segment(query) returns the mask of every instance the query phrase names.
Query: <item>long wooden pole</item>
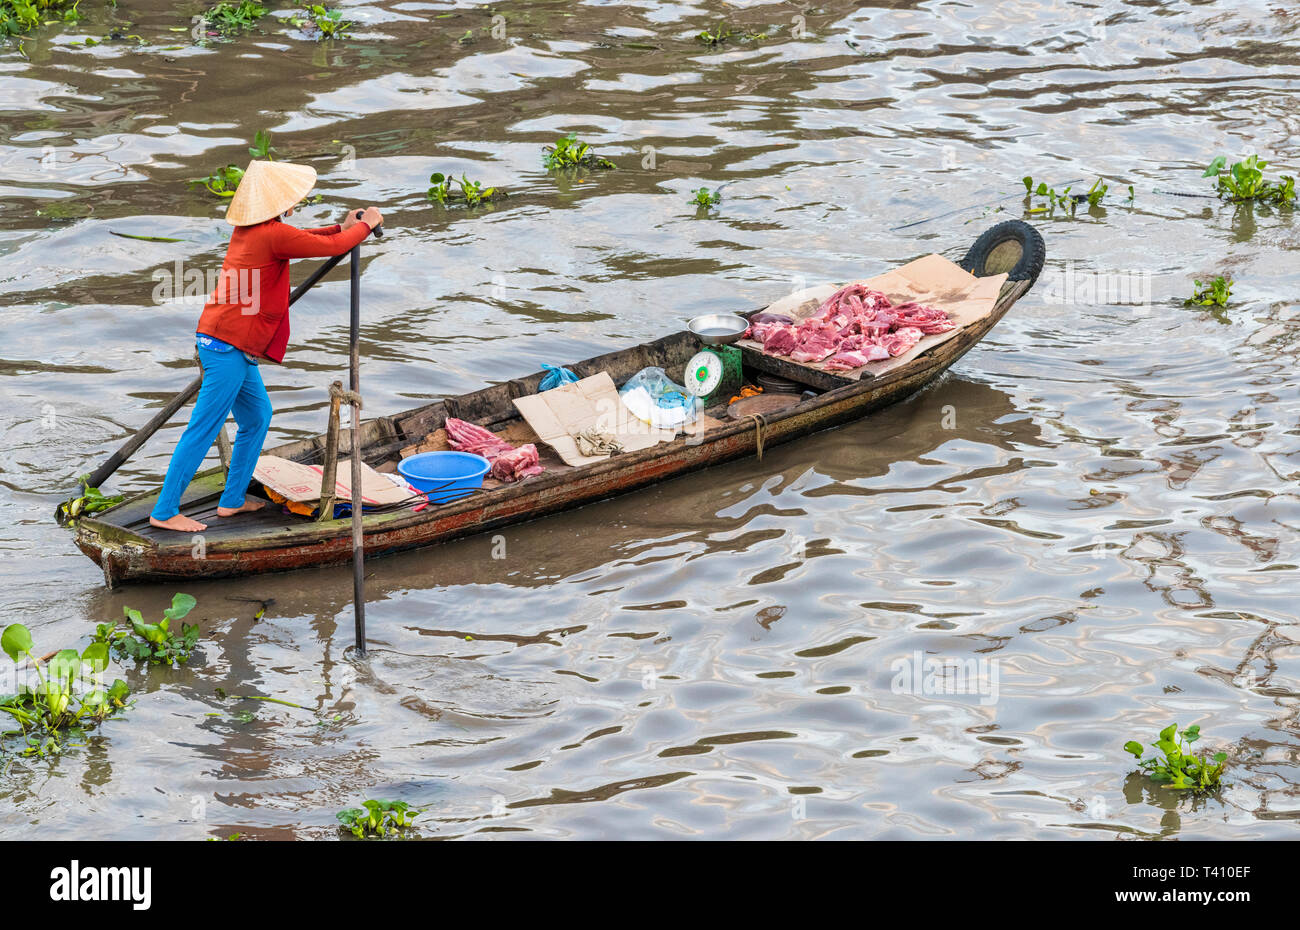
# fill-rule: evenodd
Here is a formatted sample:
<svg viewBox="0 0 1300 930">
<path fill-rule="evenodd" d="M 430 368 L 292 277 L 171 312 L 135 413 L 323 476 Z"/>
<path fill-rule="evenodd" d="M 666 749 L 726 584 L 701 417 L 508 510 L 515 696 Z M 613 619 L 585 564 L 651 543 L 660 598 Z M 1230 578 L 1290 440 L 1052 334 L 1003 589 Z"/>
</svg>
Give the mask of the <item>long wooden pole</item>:
<svg viewBox="0 0 1300 930">
<path fill-rule="evenodd" d="M 351 514 L 353 557 L 355 643 L 358 656 L 366 655 L 364 573 L 364 544 L 362 522 L 362 456 L 359 369 L 360 307 L 359 290 L 360 268 L 360 246 L 351 249 L 350 266 L 351 287 L 350 304 L 350 390 L 353 395 L 351 406 L 352 421 L 351 452 Z"/>
</svg>

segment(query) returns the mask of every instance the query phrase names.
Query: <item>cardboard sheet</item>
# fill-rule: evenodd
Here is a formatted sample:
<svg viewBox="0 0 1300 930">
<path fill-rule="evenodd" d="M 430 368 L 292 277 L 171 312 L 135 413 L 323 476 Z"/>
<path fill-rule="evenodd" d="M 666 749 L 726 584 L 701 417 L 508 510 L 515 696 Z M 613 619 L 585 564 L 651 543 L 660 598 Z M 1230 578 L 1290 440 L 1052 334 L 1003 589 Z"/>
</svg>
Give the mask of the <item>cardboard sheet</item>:
<svg viewBox="0 0 1300 930">
<path fill-rule="evenodd" d="M 609 374 L 601 372 L 595 375 L 533 395 L 514 399 L 514 405 L 540 439 L 554 450 L 567 465 L 578 466 L 607 461 L 610 456 L 582 456 L 572 435 L 591 427 L 613 433 L 628 453 L 674 439 L 677 431 L 655 428 L 635 418 L 625 407 Z"/>
<path fill-rule="evenodd" d="M 945 310 L 957 324 L 957 328 L 941 334 L 923 336 L 912 349 L 900 356 L 866 365 L 850 371 L 830 372 L 836 375 L 855 380 L 865 376 L 878 376 L 899 367 L 933 347 L 958 335 L 961 329 L 991 314 L 1007 274 L 978 278 L 938 254 L 931 254 L 883 274 L 857 282 L 884 293 L 894 305 L 914 301 Z M 794 293 L 771 304 L 766 310 L 791 316 L 797 321 L 810 316 L 824 300 L 840 289 L 834 285 L 820 285 Z M 762 352 L 762 344 L 746 338 L 737 344 Z M 823 363 L 798 363 L 786 356 L 785 361 L 824 371 Z"/>
<path fill-rule="evenodd" d="M 305 465 L 274 456 L 264 455 L 259 458 L 253 477 L 290 501 L 307 503 L 319 501 L 323 467 L 319 465 Z M 366 464 L 362 462 L 362 490 L 363 506 L 395 504 L 408 500 L 415 492 L 400 487 Z M 349 459 L 339 459 L 336 471 L 336 500 L 351 501 L 351 464 Z"/>
</svg>

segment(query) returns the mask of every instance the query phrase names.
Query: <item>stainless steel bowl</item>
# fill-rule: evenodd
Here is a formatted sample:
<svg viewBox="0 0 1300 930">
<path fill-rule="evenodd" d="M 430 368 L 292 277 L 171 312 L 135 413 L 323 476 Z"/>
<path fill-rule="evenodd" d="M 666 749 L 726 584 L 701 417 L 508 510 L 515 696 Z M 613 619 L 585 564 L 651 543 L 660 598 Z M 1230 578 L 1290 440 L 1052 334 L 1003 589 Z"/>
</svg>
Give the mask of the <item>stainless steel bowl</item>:
<svg viewBox="0 0 1300 930">
<path fill-rule="evenodd" d="M 699 339 L 701 343 L 708 345 L 724 345 L 734 343 L 740 339 L 748 327 L 748 322 L 742 317 L 732 314 L 709 314 L 694 318 L 688 324 L 689 331 Z"/>
</svg>

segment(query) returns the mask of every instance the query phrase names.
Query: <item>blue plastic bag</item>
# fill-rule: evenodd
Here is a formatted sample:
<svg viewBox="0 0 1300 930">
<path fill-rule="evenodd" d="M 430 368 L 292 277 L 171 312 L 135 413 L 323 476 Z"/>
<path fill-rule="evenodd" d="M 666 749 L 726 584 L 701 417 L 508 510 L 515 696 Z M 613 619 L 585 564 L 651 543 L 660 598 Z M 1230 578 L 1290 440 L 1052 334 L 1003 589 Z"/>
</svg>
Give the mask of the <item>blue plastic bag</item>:
<svg viewBox="0 0 1300 930">
<path fill-rule="evenodd" d="M 579 380 L 574 372 L 566 368 L 558 367 L 543 363 L 540 367 L 547 373 L 540 382 L 539 392 L 548 390 L 566 384 L 573 383 Z"/>
</svg>

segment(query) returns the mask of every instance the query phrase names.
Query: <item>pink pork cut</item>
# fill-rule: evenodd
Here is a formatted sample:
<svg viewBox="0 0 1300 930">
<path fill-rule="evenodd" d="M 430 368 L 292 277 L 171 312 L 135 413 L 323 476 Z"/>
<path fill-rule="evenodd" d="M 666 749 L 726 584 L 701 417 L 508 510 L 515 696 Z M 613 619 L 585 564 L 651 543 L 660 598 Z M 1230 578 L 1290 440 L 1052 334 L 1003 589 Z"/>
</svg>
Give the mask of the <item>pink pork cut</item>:
<svg viewBox="0 0 1300 930">
<path fill-rule="evenodd" d="M 838 333 L 833 330 L 829 332 L 814 330 L 807 334 L 789 355 L 793 360 L 801 362 L 816 362 L 826 358 L 835 352 L 839 341 Z"/>
<path fill-rule="evenodd" d="M 491 475 L 499 480 L 511 482 L 542 473 L 544 469 L 539 463 L 539 456 L 534 444 L 528 443 L 517 448 L 480 426 L 449 416 L 443 425 L 452 449 L 482 456 L 491 463 Z"/>
<path fill-rule="evenodd" d="M 787 323 L 778 315 L 770 315 L 772 322 L 768 324 L 758 313 L 752 318 L 751 337 L 762 342 L 764 353 L 771 355 L 787 355 L 796 362 L 813 363 L 825 361 L 830 370 L 847 370 L 873 361 L 905 354 L 924 336 L 947 332 L 958 327 L 945 311 L 912 301 L 894 306 L 884 293 L 872 290 L 862 284 L 850 284 L 838 290 L 820 304 L 810 316 L 797 322 Z"/>
<path fill-rule="evenodd" d="M 540 466 L 538 453 L 534 444 L 527 443 L 505 452 L 499 453 L 492 461 L 491 474 L 500 481 L 513 482 L 529 476 L 534 476 L 543 473 L 544 467 Z"/>
<path fill-rule="evenodd" d="M 794 326 L 785 325 L 774 325 L 767 333 L 763 341 L 764 353 L 772 355 L 788 355 L 796 346 L 798 339 Z"/>
<path fill-rule="evenodd" d="M 914 325 L 925 335 L 933 335 L 949 331 L 956 328 L 956 324 L 949 320 L 938 320 L 918 322 Z"/>
<path fill-rule="evenodd" d="M 825 361 L 823 368 L 831 371 L 850 370 L 858 368 L 870 362 L 884 360 L 890 357 L 888 351 L 879 345 L 869 344 L 860 350 L 842 351 L 834 355 Z"/>
<path fill-rule="evenodd" d="M 920 329 L 913 327 L 904 327 L 881 337 L 881 344 L 888 352 L 890 356 L 897 357 L 907 352 L 919 341 L 923 334 Z"/>
<path fill-rule="evenodd" d="M 921 305 L 914 302 L 895 308 L 900 324 L 920 329 L 925 334 L 935 334 L 949 331 L 955 328 L 955 324 L 950 320 L 946 312 L 936 308 Z"/>
<path fill-rule="evenodd" d="M 443 425 L 453 450 L 480 455 L 489 459 L 502 452 L 512 449 L 511 445 L 484 428 L 475 424 L 449 416 Z"/>
</svg>

